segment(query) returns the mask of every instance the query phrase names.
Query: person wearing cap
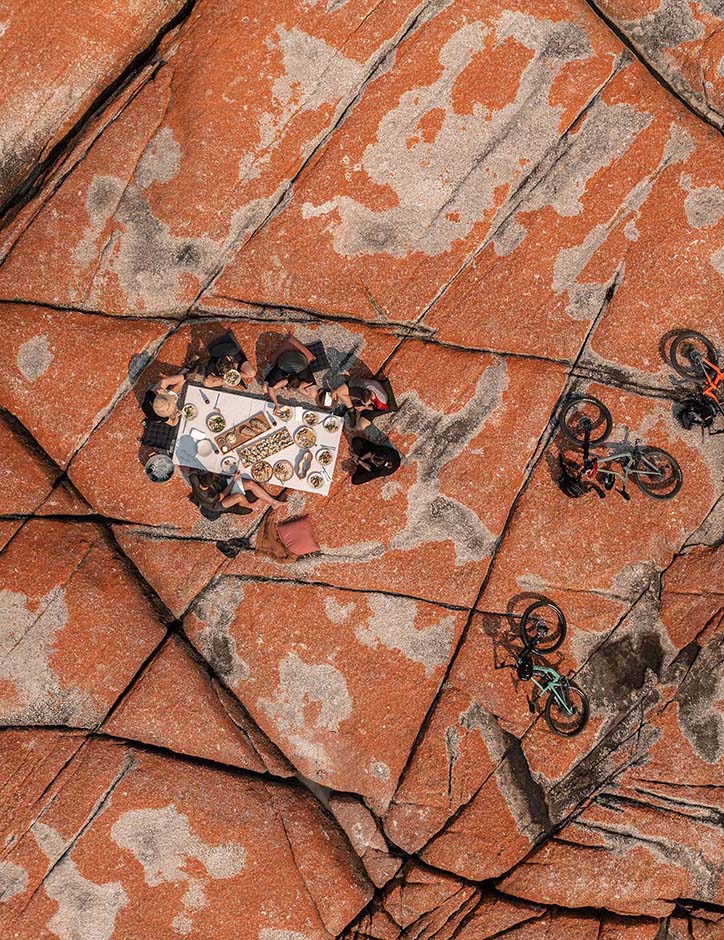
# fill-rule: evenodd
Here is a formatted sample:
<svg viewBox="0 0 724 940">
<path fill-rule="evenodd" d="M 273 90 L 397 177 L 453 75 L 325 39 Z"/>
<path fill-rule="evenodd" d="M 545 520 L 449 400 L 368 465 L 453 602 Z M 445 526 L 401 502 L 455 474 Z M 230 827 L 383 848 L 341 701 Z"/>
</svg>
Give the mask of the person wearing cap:
<svg viewBox="0 0 724 940">
<path fill-rule="evenodd" d="M 290 335 L 285 342 L 289 348 L 285 348 L 279 356 L 264 385 L 274 403 L 276 414 L 279 402 L 275 390 L 287 387 L 305 394 L 316 394 L 317 388 L 314 375 L 310 368 L 310 353 L 302 344 Z"/>
<path fill-rule="evenodd" d="M 169 376 L 164 376 L 150 389 L 154 396 L 152 406 L 155 413 L 159 418 L 164 419 L 167 424 L 174 426 L 178 424 L 181 412 L 178 406 L 178 401 L 186 380 L 182 373 Z"/>
</svg>

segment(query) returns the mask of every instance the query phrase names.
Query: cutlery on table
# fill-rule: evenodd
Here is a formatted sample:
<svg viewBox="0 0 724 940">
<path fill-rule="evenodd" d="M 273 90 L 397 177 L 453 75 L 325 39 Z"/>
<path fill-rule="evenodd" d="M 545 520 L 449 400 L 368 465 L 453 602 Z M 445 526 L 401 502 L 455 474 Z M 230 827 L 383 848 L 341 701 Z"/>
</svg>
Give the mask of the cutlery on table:
<svg viewBox="0 0 724 940">
<path fill-rule="evenodd" d="M 204 403 L 208 405 L 210 402 L 209 397 L 208 399 L 206 395 L 200 388 L 199 390 Z"/>
</svg>

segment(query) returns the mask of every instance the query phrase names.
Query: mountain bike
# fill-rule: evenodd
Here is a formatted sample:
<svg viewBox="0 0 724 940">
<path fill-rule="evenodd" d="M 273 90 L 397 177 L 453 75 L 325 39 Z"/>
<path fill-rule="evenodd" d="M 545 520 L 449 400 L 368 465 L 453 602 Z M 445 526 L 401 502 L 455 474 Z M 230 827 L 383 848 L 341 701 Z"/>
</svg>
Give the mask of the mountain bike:
<svg viewBox="0 0 724 940">
<path fill-rule="evenodd" d="M 591 448 L 601 447 L 610 435 L 613 424 L 611 414 L 604 404 L 595 398 L 583 396 L 569 399 L 562 407 L 558 421 L 561 432 L 568 441 L 583 452 L 581 474 L 592 481 L 600 480 L 606 490 L 612 490 L 617 480 L 623 481 L 620 490 L 616 490 L 627 500 L 631 499 L 627 489 L 629 478 L 633 480 L 641 491 L 650 498 L 663 500 L 672 498 L 680 491 L 683 481 L 682 471 L 675 458 L 663 449 L 643 445 L 638 438 L 632 445 L 626 440 L 619 445 L 607 445 L 610 449 L 615 446 L 615 451 L 602 455 L 591 454 Z M 620 469 L 614 469 L 615 464 L 620 465 Z"/>
<path fill-rule="evenodd" d="M 584 692 L 567 677 L 560 674 L 555 668 L 537 660 L 541 653 L 555 651 L 565 639 L 567 629 L 565 617 L 560 608 L 550 601 L 539 601 L 529 606 L 521 617 L 520 632 L 524 648 L 517 658 L 514 667 L 520 680 L 532 682 L 536 689 L 532 697 L 528 696 L 529 711 L 535 713 L 537 701 L 547 695 L 543 713 L 546 722 L 553 732 L 563 737 L 571 737 L 582 731 L 588 721 L 590 709 L 588 700 Z"/>
<path fill-rule="evenodd" d="M 674 338 L 669 350 L 669 362 L 676 372 L 684 378 L 697 380 L 698 384 L 697 394 L 686 399 L 683 403 L 681 422 L 687 430 L 695 424 L 709 429 L 718 414 L 724 416 L 721 394 L 724 389 L 724 372 L 719 368 L 717 351 L 712 342 L 702 334 L 695 331 L 687 330 L 680 333 Z"/>
</svg>

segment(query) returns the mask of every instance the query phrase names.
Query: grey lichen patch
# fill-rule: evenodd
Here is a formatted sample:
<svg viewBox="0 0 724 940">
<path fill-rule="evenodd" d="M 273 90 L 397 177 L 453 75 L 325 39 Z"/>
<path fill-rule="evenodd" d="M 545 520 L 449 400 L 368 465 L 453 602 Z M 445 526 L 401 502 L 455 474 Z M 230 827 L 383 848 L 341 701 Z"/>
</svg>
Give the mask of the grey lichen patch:
<svg viewBox="0 0 724 940">
<path fill-rule="evenodd" d="M 582 242 L 559 251 L 554 264 L 553 288 L 556 293 L 568 293 L 569 301 L 565 311 L 574 319 L 587 320 L 593 319 L 601 309 L 609 285 L 605 283 L 580 283 L 579 279 L 592 258 L 623 219 L 639 212 L 651 193 L 656 180 L 663 170 L 686 159 L 694 144 L 689 134 L 673 124 L 658 166 L 652 174 L 636 183 L 606 222 L 600 223 L 590 229 Z"/>
<path fill-rule="evenodd" d="M 308 934 L 276 928 L 261 928 L 258 933 L 259 940 L 308 940 Z"/>
<path fill-rule="evenodd" d="M 724 248 L 720 248 L 713 252 L 710 259 L 711 266 L 724 278 Z"/>
<path fill-rule="evenodd" d="M 533 190 L 525 205 L 525 212 L 551 206 L 559 216 L 569 217 L 580 214 L 583 210 L 581 199 L 590 181 L 603 169 L 609 166 L 629 149 L 636 139 L 651 123 L 652 116 L 626 103 L 607 105 L 600 98 L 594 105 L 578 133 L 570 135 L 569 145 L 561 159 L 556 162 L 539 186 Z"/>
<path fill-rule="evenodd" d="M 350 717 L 352 710 L 352 701 L 345 678 L 339 670 L 327 663 L 306 663 L 294 652 L 289 652 L 279 665 L 279 685 L 273 699 L 260 699 L 260 706 L 283 732 L 303 731 L 312 725 L 315 729 L 336 732 L 342 723 Z M 309 721 L 306 712 L 308 705 L 317 706 L 309 710 L 314 714 L 313 723 Z"/>
<path fill-rule="evenodd" d="M 329 103 L 336 103 L 342 93 L 356 88 L 362 81 L 366 70 L 364 64 L 348 58 L 337 48 L 295 26 L 289 29 L 280 24 L 273 40 L 269 39 L 267 45 L 279 48 L 283 57 L 284 72 L 274 81 L 271 98 L 275 107 L 274 112 L 262 112 L 259 122 L 259 140 L 252 150 L 242 156 L 239 166 L 239 180 L 246 181 L 260 175 L 260 166 L 268 162 L 275 147 L 279 142 L 288 123 L 300 113 L 317 111 Z"/>
<path fill-rule="evenodd" d="M 688 222 L 693 227 L 699 229 L 712 227 L 719 223 L 724 216 L 724 191 L 717 186 L 690 189 L 684 202 L 684 206 Z"/>
<path fill-rule="evenodd" d="M 246 866 L 247 852 L 244 846 L 236 842 L 229 842 L 218 845 L 207 844 L 193 832 L 186 815 L 179 812 L 172 803 L 162 808 L 133 810 L 123 813 L 112 826 L 111 836 L 116 845 L 130 852 L 143 867 L 145 881 L 150 887 L 186 882 L 187 887 L 182 899 L 183 909 L 174 921 L 175 929 L 182 934 L 190 932 L 192 927 L 192 912 L 207 906 L 206 888 L 210 880 L 235 878 Z M 193 860 L 199 862 L 206 871 L 206 876 L 191 874 L 186 869 L 198 872 L 198 866 L 188 865 Z"/>
<path fill-rule="evenodd" d="M 324 600 L 326 616 L 334 623 L 340 624 L 347 621 L 355 609 L 355 603 L 345 604 L 340 603 L 335 597 L 328 596 Z"/>
<path fill-rule="evenodd" d="M 17 357 L 17 365 L 24 378 L 30 382 L 34 382 L 46 373 L 54 357 L 50 349 L 47 334 L 41 334 L 26 341 L 20 346 Z"/>
<path fill-rule="evenodd" d="M 462 409 L 447 414 L 433 410 L 415 394 L 408 395 L 398 415 L 397 424 L 403 435 L 414 435 L 415 441 L 408 452 L 407 461 L 418 466 L 418 477 L 407 493 L 407 524 L 392 540 L 392 549 L 409 550 L 428 543 L 449 541 L 454 547 L 457 566 L 489 558 L 496 539 L 472 510 L 441 492 L 440 473 L 449 462 L 459 455 L 482 430 L 486 422 L 502 404 L 503 395 L 509 384 L 507 365 L 501 358 L 487 367 L 479 379 L 474 393 Z"/>
<path fill-rule="evenodd" d="M 455 634 L 454 617 L 444 616 L 435 624 L 426 628 L 418 628 L 415 624 L 419 608 L 418 602 L 409 599 L 380 594 L 369 596 L 368 601 L 371 613 L 369 619 L 358 627 L 355 634 L 359 642 L 366 646 L 376 647 L 380 645 L 401 652 L 406 658 L 423 666 L 426 677 L 433 675 L 450 657 Z"/>
<path fill-rule="evenodd" d="M 144 189 L 154 182 L 165 183 L 169 182 L 178 175 L 181 155 L 181 151 L 170 127 L 162 127 L 148 145 L 136 168 L 135 178 L 139 188 Z"/>
<path fill-rule="evenodd" d="M 54 866 L 43 882 L 43 888 L 48 897 L 58 905 L 57 911 L 47 923 L 47 928 L 61 940 L 110 940 L 114 933 L 116 917 L 121 909 L 127 906 L 128 898 L 120 882 L 97 884 L 83 876 L 71 857 L 67 856 Z M 34 822 L 32 831 L 38 845 L 50 860 L 63 852 L 64 840 L 56 831 L 42 823 Z"/>
<path fill-rule="evenodd" d="M 623 21 L 624 28 L 633 41 L 654 61 L 658 61 L 662 53 L 681 44 L 704 38 L 704 26 L 694 14 L 690 0 L 661 0 L 656 9 L 645 17 Z M 722 7 L 718 0 L 699 0 L 698 5 L 714 13 L 713 6 Z M 720 9 L 717 15 L 722 15 Z"/>
<path fill-rule="evenodd" d="M 87 268 L 94 262 L 97 257 L 99 249 L 99 240 L 107 224 L 112 218 L 124 191 L 124 184 L 119 178 L 110 176 L 95 176 L 90 184 L 86 198 L 86 211 L 89 223 L 82 237 L 73 250 L 73 257 L 76 263 L 82 268 Z M 76 300 L 81 299 L 77 292 L 73 292 Z"/>
<path fill-rule="evenodd" d="M 102 716 L 87 694 L 78 688 L 64 688 L 50 665 L 56 635 L 66 627 L 68 616 L 64 590 L 58 586 L 41 599 L 33 611 L 26 595 L 8 590 L 0 590 L 0 679 L 11 684 L 15 690 L 14 696 L 6 695 L 0 709 L 0 721 L 4 724 L 68 724 L 88 728 Z"/>
<path fill-rule="evenodd" d="M 494 29 L 498 44 L 512 37 L 535 54 L 522 74 L 514 101 L 494 111 L 477 102 L 470 113 L 457 114 L 453 102 L 456 84 L 475 56 L 483 51 L 489 29 L 483 22 L 468 22 L 452 35 L 439 51 L 440 75 L 429 85 L 410 88 L 379 122 L 376 140 L 366 148 L 355 171 L 366 173 L 373 183 L 393 191 L 398 204 L 380 212 L 343 194 L 319 205 L 307 200 L 302 209 L 305 218 L 327 217 L 335 251 L 345 257 L 382 253 L 401 258 L 418 251 L 433 256 L 449 251 L 453 243 L 469 234 L 475 224 L 495 207 L 501 187 L 515 185 L 523 165 L 535 165 L 558 138 L 561 107 L 550 105 L 550 92 L 557 76 L 567 63 L 592 55 L 586 32 L 574 24 L 535 18 L 522 13 L 505 11 Z M 431 112 L 442 113 L 442 122 L 433 140 L 415 131 Z"/>
<path fill-rule="evenodd" d="M 28 883 L 28 876 L 27 872 L 24 868 L 9 861 L 10 860 L 0 861 L 0 903 L 3 903 L 18 895 L 25 893 Z"/>
<path fill-rule="evenodd" d="M 189 275 L 201 281 L 208 277 L 219 255 L 220 245 L 209 237 L 174 237 L 165 224 L 155 216 L 147 201 L 135 184 L 129 184 L 115 213 L 115 219 L 120 227 L 109 250 L 103 255 L 90 297 L 91 303 L 100 303 L 104 280 L 115 275 L 130 301 L 148 311 L 161 310 L 165 311 L 181 297 L 182 279 Z"/>
<path fill-rule="evenodd" d="M 243 583 L 238 578 L 224 577 L 213 582 L 200 596 L 192 608 L 192 614 L 204 624 L 199 636 L 201 652 L 218 675 L 233 685 L 248 678 L 249 672 L 248 664 L 238 655 L 236 642 L 231 633 L 231 626 L 244 597 Z"/>
</svg>

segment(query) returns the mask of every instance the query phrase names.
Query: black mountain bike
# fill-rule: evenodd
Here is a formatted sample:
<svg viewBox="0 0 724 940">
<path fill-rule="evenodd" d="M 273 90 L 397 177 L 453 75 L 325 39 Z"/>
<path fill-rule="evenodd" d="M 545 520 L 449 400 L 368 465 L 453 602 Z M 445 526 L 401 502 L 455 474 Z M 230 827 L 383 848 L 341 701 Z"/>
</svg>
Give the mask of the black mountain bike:
<svg viewBox="0 0 724 940">
<path fill-rule="evenodd" d="M 569 399 L 563 406 L 558 421 L 560 429 L 566 439 L 577 448 L 583 451 L 581 474 L 592 481 L 600 480 L 605 490 L 611 490 L 619 479 L 622 484 L 618 491 L 627 501 L 631 498 L 627 490 L 627 484 L 631 478 L 643 493 L 652 498 L 661 500 L 673 498 L 680 491 L 683 481 L 682 471 L 675 458 L 663 449 L 645 446 L 637 439 L 633 445 L 626 442 L 615 446 L 615 451 L 602 455 L 591 454 L 591 448 L 601 447 L 610 435 L 612 427 L 611 414 L 604 404 L 594 397 L 578 397 Z M 613 469 L 617 463 L 621 469 Z"/>
<path fill-rule="evenodd" d="M 547 695 L 543 713 L 545 720 L 553 732 L 563 737 L 571 737 L 579 733 L 586 725 L 590 711 L 588 700 L 584 692 L 567 677 L 562 675 L 554 668 L 540 661 L 540 654 L 557 650 L 565 638 L 567 628 L 564 614 L 558 606 L 548 601 L 539 601 L 529 606 L 521 617 L 520 632 L 524 647 L 514 663 L 519 680 L 532 682 L 536 689 L 532 697 L 528 695 L 528 703 L 531 713 L 535 712 L 538 700 Z"/>
</svg>

